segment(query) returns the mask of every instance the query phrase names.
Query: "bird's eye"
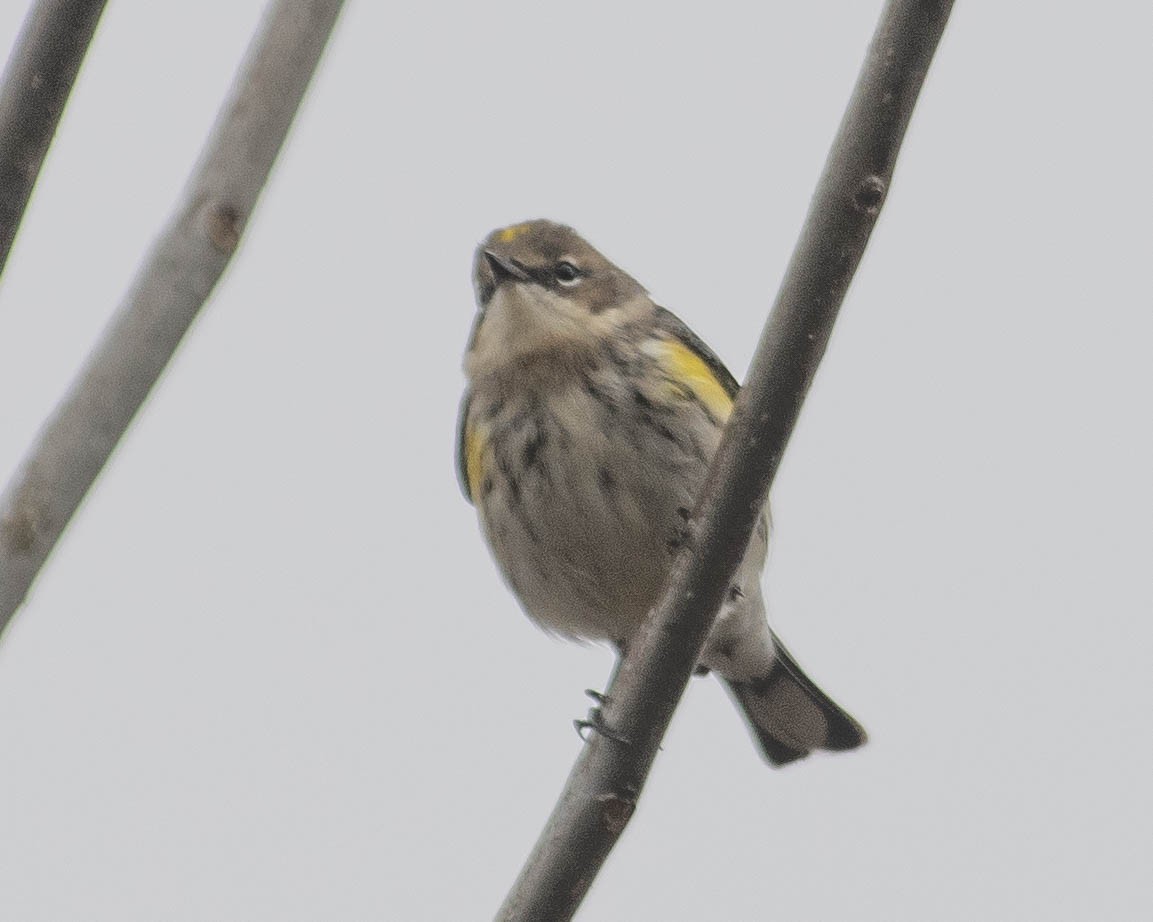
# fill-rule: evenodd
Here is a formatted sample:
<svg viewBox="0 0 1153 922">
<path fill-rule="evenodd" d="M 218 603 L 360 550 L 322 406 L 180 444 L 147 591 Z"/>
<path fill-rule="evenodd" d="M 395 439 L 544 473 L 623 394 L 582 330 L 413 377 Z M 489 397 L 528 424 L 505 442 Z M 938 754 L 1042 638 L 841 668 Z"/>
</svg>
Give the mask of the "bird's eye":
<svg viewBox="0 0 1153 922">
<path fill-rule="evenodd" d="M 554 275 L 558 282 L 563 286 L 570 287 L 574 285 L 581 279 L 582 275 L 581 271 L 569 261 L 560 261 L 554 268 Z"/>
</svg>

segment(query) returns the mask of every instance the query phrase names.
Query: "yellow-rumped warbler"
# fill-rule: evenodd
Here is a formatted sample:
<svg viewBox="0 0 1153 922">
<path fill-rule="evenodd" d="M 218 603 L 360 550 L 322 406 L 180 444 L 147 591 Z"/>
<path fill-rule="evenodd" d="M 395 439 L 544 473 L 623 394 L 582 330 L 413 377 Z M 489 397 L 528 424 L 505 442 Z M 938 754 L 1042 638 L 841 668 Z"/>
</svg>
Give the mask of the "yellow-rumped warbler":
<svg viewBox="0 0 1153 922">
<path fill-rule="evenodd" d="M 538 219 L 493 232 L 478 248 L 474 267 L 478 312 L 464 362 L 469 383 L 460 414 L 459 464 L 463 489 L 477 509 L 482 527 L 500 570 L 530 616 L 546 629 L 567 636 L 608 642 L 623 650 L 657 600 L 670 567 L 676 541 L 715 450 L 739 386 L 719 359 L 681 320 L 652 301 L 641 285 L 565 226 Z M 769 762 L 780 766 L 817 749 L 843 750 L 860 746 L 867 737 L 858 723 L 827 697 L 802 671 L 768 626 L 759 580 L 767 549 L 768 517 L 766 509 L 700 658 L 700 668 L 716 672 L 742 709 Z"/>
</svg>

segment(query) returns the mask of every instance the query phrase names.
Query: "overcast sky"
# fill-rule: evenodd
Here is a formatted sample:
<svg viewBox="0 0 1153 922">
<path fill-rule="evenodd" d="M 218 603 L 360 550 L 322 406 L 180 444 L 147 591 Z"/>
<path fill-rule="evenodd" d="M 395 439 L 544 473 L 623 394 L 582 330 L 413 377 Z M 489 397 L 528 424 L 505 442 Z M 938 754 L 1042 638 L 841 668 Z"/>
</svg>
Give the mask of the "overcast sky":
<svg viewBox="0 0 1153 922">
<path fill-rule="evenodd" d="M 572 224 L 693 326 L 742 378 L 882 4 L 843 1 L 783 4 L 423 4 L 350 3 L 233 265 L 0 643 L 0 918 L 16 920 L 455 920 L 491 918 L 541 826 L 581 745 L 571 726 L 612 667 L 608 652 L 549 639 L 524 617 L 498 576 L 455 480 L 453 456 L 461 354 L 472 317 L 471 249 L 492 227 L 541 215 Z M 925 85 L 884 211 L 773 489 L 776 532 L 764 583 L 774 624 L 809 672 L 869 728 L 867 748 L 770 771 L 717 682 L 693 680 L 635 816 L 584 905 L 581 920 L 1130 920 L 1153 916 L 1153 747 L 1149 726 L 1153 637 L 1150 226 L 1150 6 L 960 2 Z M 178 195 L 263 7 L 257 0 L 185 4 L 119 0 L 106 10 L 0 285 L 0 477 L 6 479 L 109 316 Z M 0 4 L 0 40 L 11 45 L 25 10 Z"/>
</svg>

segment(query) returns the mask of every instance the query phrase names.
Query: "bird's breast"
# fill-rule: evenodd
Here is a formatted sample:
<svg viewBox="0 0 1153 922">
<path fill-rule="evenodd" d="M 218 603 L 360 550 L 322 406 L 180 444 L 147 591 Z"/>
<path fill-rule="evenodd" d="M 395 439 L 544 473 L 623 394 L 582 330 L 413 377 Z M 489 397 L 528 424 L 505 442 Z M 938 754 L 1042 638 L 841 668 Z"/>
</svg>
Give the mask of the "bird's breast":
<svg viewBox="0 0 1153 922">
<path fill-rule="evenodd" d="M 574 636 L 615 641 L 627 640 L 653 603 L 667 573 L 683 522 L 720 435 L 716 423 L 690 403 L 670 404 L 646 369 L 616 362 L 612 367 L 585 370 L 566 381 L 510 394 L 475 390 L 470 407 L 470 428 L 485 432 L 483 472 L 474 495 L 489 544 L 504 575 L 530 615 L 550 629 Z"/>
</svg>

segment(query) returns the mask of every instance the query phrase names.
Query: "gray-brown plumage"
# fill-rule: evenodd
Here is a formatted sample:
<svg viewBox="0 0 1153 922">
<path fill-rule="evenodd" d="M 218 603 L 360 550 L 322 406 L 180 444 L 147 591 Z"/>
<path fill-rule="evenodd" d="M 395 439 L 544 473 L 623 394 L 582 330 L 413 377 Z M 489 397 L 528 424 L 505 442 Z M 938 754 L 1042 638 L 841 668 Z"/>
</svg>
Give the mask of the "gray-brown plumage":
<svg viewBox="0 0 1153 922">
<path fill-rule="evenodd" d="M 478 248 L 474 277 L 479 310 L 464 363 L 469 382 L 460 417 L 460 467 L 464 491 L 477 507 L 482 528 L 503 575 L 529 615 L 550 632 L 625 646 L 657 599 L 669 569 L 683 517 L 692 506 L 738 389 L 735 381 L 717 357 L 676 316 L 654 304 L 643 287 L 566 226 L 534 220 L 495 231 Z M 808 679 L 768 627 L 760 585 L 770 527 L 765 512 L 701 656 L 700 666 L 717 674 L 744 713 L 768 761 L 779 766 L 816 749 L 851 749 L 866 741 L 863 729 Z"/>
</svg>

